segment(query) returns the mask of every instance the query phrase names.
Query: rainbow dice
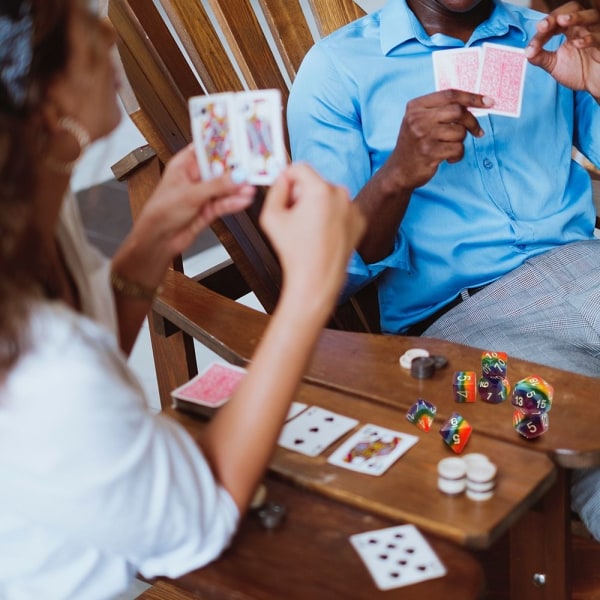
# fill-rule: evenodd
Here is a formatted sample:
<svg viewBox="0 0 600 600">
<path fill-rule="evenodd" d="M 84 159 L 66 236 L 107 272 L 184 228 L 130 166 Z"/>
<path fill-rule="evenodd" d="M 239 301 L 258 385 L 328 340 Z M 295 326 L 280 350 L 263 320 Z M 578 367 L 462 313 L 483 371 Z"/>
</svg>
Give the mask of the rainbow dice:
<svg viewBox="0 0 600 600">
<path fill-rule="evenodd" d="M 481 356 L 482 376 L 487 379 L 501 379 L 506 377 L 507 373 L 507 366 L 508 358 L 506 353 L 502 352 L 484 351 Z"/>
<path fill-rule="evenodd" d="M 536 375 L 532 375 L 517 382 L 513 391 L 511 401 L 515 408 L 513 415 L 513 426 L 517 432 L 528 439 L 532 439 L 538 437 L 547 431 L 549 426 L 549 418 L 547 413 L 552 409 L 553 389 L 551 385 L 542 378 Z"/>
<path fill-rule="evenodd" d="M 458 371 L 454 373 L 453 380 L 453 396 L 456 402 L 463 403 L 468 403 L 475 402 L 477 391 L 477 379 L 475 371 Z"/>
<path fill-rule="evenodd" d="M 542 378 L 536 375 L 533 375 L 521 380 L 515 385 L 512 396 L 512 404 L 516 407 L 527 413 L 536 412 L 543 412 L 547 413 L 551 410 L 553 397 L 553 389 L 551 385 Z"/>
<path fill-rule="evenodd" d="M 408 421 L 414 424 L 422 430 L 426 432 L 430 431 L 437 409 L 437 407 L 432 403 L 422 399 L 418 399 L 411 407 L 408 411 L 406 417 Z"/>
<path fill-rule="evenodd" d="M 440 429 L 440 433 L 445 442 L 454 452 L 458 454 L 462 452 L 468 441 L 472 432 L 472 427 L 458 412 L 453 412 Z"/>
<path fill-rule="evenodd" d="M 492 378 L 480 377 L 478 384 L 478 393 L 481 399 L 486 402 L 496 404 L 500 403 L 506 400 L 510 393 L 510 384 L 507 378 Z"/>
<path fill-rule="evenodd" d="M 513 414 L 513 425 L 515 429 L 519 434 L 528 439 L 532 439 L 538 437 L 547 431 L 549 427 L 549 421 L 548 414 L 544 412 L 530 413 L 526 413 L 520 409 L 516 409 Z"/>
</svg>

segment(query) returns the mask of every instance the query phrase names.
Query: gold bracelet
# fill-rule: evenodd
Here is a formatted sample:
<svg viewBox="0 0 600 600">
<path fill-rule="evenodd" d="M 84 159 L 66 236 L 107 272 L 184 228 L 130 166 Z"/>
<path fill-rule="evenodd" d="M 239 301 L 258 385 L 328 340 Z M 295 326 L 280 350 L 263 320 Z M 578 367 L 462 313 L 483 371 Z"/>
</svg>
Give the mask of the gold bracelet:
<svg viewBox="0 0 600 600">
<path fill-rule="evenodd" d="M 121 275 L 114 271 L 111 271 L 110 278 L 113 288 L 120 293 L 126 296 L 143 300 L 153 300 L 156 295 L 161 293 L 163 288 L 160 284 L 157 288 L 149 288 L 143 285 L 125 278 Z"/>
</svg>

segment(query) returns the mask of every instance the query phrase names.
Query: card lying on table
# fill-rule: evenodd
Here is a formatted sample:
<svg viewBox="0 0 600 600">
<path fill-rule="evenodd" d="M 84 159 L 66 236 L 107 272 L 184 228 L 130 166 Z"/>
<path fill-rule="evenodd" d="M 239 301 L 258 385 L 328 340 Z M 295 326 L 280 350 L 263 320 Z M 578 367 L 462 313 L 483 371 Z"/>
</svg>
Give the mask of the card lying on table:
<svg viewBox="0 0 600 600">
<path fill-rule="evenodd" d="M 341 415 L 316 406 L 312 406 L 290 421 L 285 424 L 281 432 L 278 442 L 279 446 L 310 456 L 317 456 L 335 441 L 358 424 L 358 420 Z"/>
<path fill-rule="evenodd" d="M 204 370 L 189 381 L 171 392 L 175 407 L 178 408 L 177 401 L 184 401 L 207 407 L 216 408 L 228 401 L 247 371 L 243 368 L 216 362 L 212 362 Z"/>
<path fill-rule="evenodd" d="M 219 176 L 228 171 L 237 171 L 244 180 L 254 185 L 270 185 L 287 162 L 283 131 L 281 92 L 273 89 L 198 96 L 189 99 L 189 108 L 194 145 L 202 178 L 209 179 Z"/>
<path fill-rule="evenodd" d="M 408 524 L 358 534 L 351 536 L 350 541 L 369 571 L 377 587 L 381 590 L 387 590 L 441 577 L 446 574 L 446 569 L 425 539 L 414 525 Z"/>
<path fill-rule="evenodd" d="M 366 424 L 360 430 L 342 444 L 328 459 L 329 463 L 358 472 L 371 475 L 381 475 L 412 446 L 420 439 L 413 435 L 398 432 L 371 424 Z"/>
</svg>

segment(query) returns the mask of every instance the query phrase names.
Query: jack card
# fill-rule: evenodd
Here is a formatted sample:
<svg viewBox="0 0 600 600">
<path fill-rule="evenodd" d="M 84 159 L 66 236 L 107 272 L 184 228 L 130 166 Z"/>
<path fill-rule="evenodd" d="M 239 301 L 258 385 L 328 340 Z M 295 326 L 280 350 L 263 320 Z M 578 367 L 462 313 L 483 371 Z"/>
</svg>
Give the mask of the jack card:
<svg viewBox="0 0 600 600">
<path fill-rule="evenodd" d="M 279 446 L 310 456 L 317 456 L 339 438 L 357 425 L 358 420 L 338 414 L 316 406 L 312 406 L 295 418 L 285 424 L 281 432 L 278 442 Z"/>
<path fill-rule="evenodd" d="M 398 432 L 371 424 L 367 424 L 345 442 L 329 457 L 328 462 L 334 465 L 369 475 L 380 476 L 410 448 L 418 441 L 418 436 Z"/>
<path fill-rule="evenodd" d="M 446 576 L 446 569 L 425 539 L 414 525 L 408 524 L 358 534 L 351 536 L 350 541 L 369 571 L 378 589 L 387 590 L 413 584 L 427 580 Z"/>
</svg>

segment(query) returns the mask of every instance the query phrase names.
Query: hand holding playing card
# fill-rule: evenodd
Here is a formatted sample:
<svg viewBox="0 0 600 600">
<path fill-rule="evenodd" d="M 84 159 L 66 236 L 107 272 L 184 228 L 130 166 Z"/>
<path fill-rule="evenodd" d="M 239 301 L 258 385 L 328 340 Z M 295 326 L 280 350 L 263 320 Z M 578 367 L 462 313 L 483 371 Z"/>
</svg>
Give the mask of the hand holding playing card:
<svg viewBox="0 0 600 600">
<path fill-rule="evenodd" d="M 569 2 L 559 7 L 538 23 L 537 28 L 538 32 L 532 39 L 526 51 L 529 62 L 546 70 L 560 83 L 574 90 L 588 90 L 595 98 L 600 98 L 600 3 L 596 0 L 592 0 L 594 8 L 585 10 L 576 2 Z M 543 48 L 548 40 L 557 34 L 564 34 L 567 40 L 555 51 L 548 51 Z"/>
<path fill-rule="evenodd" d="M 396 181 L 400 181 L 403 188 L 412 190 L 425 184 L 433 177 L 440 163 L 444 161 L 457 162 L 462 158 L 464 151 L 464 139 L 468 133 L 480 138 L 483 132 L 476 118 L 468 109 L 473 108 L 488 109 L 489 105 L 485 103 L 482 95 L 454 89 L 446 89 L 411 100 L 407 105 L 395 148 L 384 168 L 394 170 Z"/>
<path fill-rule="evenodd" d="M 284 287 L 292 294 L 297 293 L 299 297 L 311 298 L 311 304 L 317 307 L 321 298 L 328 303 L 337 294 L 345 278 L 345 268 L 351 252 L 364 231 L 364 220 L 357 207 L 351 202 L 346 188 L 327 183 L 311 168 L 304 164 L 293 164 L 284 171 L 269 190 L 260 218 L 260 223 L 276 250 L 284 270 Z"/>
</svg>

